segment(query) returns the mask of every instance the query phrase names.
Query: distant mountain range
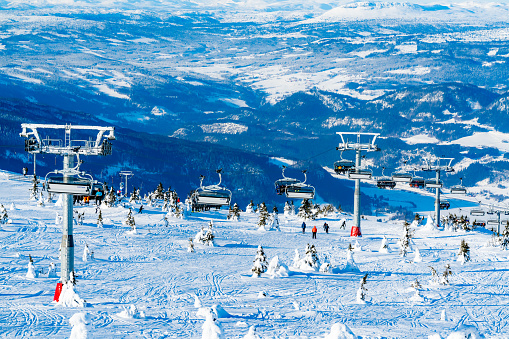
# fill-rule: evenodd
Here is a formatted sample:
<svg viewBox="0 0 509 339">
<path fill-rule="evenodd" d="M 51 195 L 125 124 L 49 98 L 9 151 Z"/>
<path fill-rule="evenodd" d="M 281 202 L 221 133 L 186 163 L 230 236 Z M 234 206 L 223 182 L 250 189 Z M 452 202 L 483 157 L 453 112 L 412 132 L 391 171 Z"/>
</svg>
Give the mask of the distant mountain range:
<svg viewBox="0 0 509 339">
<path fill-rule="evenodd" d="M 79 6 L 97 4 L 89 1 L 60 6 L 0 2 L 6 10 L 0 14 L 0 91 L 3 119 L 2 132 L 4 145 L 20 145 L 19 124 L 26 121 L 115 125 L 121 137 L 115 144 L 115 155 L 109 159 L 87 161 L 98 177 L 108 180 L 121 169 L 132 168 L 144 174 L 133 178 L 133 185 L 154 186 L 162 178 L 185 194 L 197 184 L 200 173 L 215 183 L 215 169 L 224 167 L 225 182 L 235 188 L 241 205 L 252 199 L 281 204 L 285 201 L 274 196 L 272 184 L 280 175 L 280 169 L 273 157 L 288 158 L 297 164 L 288 172 L 297 177 L 303 168 L 309 168 L 309 181 L 316 185 L 321 199 L 351 207 L 351 190 L 328 175 L 321 167 L 330 167 L 341 155 L 335 149 L 339 141 L 338 131 L 380 132 L 378 142 L 383 151 L 367 155 L 366 161 L 378 176 L 384 166 L 388 174 L 404 162 L 419 164 L 425 155 L 453 156 L 458 173 L 445 178 L 447 185 L 457 184 L 462 176 L 467 185 L 499 195 L 505 184 L 509 146 L 508 93 L 509 23 L 495 16 L 484 15 L 487 11 L 504 15 L 507 4 L 484 5 L 376 2 L 345 3 L 281 1 L 269 6 L 266 1 L 249 2 L 254 9 L 234 12 L 227 8 L 240 8 L 241 2 L 227 2 L 224 11 L 202 11 L 213 2 L 188 2 L 191 10 L 137 11 L 90 7 L 81 10 Z M 3 147 L 1 156 L 7 169 L 18 169 L 28 162 L 24 152 Z M 467 20 L 460 25 L 455 21 L 447 22 L 452 12 Z M 40 166 L 48 170 L 56 165 L 45 158 Z M 415 12 L 442 19 L 438 21 L 416 16 Z M 377 21 L 363 15 L 367 12 L 378 16 Z M 474 13 L 484 13 L 478 21 L 471 18 Z M 132 1 L 117 8 L 140 5 Z M 153 10 L 155 2 L 143 2 Z M 365 198 L 367 211 L 370 201 Z"/>
</svg>

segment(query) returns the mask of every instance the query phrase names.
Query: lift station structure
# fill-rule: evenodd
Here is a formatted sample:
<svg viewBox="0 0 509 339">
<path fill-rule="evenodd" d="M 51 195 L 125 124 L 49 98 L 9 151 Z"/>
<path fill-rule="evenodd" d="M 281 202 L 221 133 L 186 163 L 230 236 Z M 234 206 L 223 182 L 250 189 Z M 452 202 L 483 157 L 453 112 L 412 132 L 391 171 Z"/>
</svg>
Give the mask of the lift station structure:
<svg viewBox="0 0 509 339">
<path fill-rule="evenodd" d="M 73 210 L 73 194 L 85 195 L 90 194 L 93 182 L 93 178 L 89 175 L 79 171 L 80 162 L 79 155 L 100 155 L 104 156 L 112 154 L 111 140 L 115 140 L 114 127 L 61 125 L 45 124 L 27 124 L 21 124 L 22 130 L 20 136 L 25 138 L 25 151 L 34 154 L 53 154 L 63 156 L 63 169 L 52 171 L 57 175 L 49 178 L 46 175 L 47 192 L 64 194 L 63 205 L 63 218 L 61 252 L 61 283 L 64 284 L 70 280 L 70 275 L 74 270 Z M 73 130 L 81 139 L 87 134 L 88 140 L 73 139 L 72 134 Z M 50 134 L 57 134 L 63 132 L 64 139 L 59 139 L 54 136 L 50 139 Z M 48 136 L 41 138 L 41 129 Z M 74 162 L 75 155 L 78 161 L 75 167 Z"/>
<path fill-rule="evenodd" d="M 355 180 L 354 203 L 354 225 L 351 231 L 351 236 L 361 236 L 360 219 L 361 221 L 360 212 L 360 183 L 361 179 L 371 179 L 372 173 L 371 171 L 363 170 L 361 166 L 361 152 L 364 151 L 368 152 L 379 151 L 379 147 L 375 144 L 377 137 L 381 134 L 377 133 L 342 132 L 336 132 L 341 138 L 341 142 L 336 149 L 341 152 L 349 150 L 354 150 L 356 153 L 355 168 L 349 171 L 348 177 Z M 348 140 L 348 136 L 352 136 L 356 137 L 356 141 L 353 142 Z"/>
</svg>

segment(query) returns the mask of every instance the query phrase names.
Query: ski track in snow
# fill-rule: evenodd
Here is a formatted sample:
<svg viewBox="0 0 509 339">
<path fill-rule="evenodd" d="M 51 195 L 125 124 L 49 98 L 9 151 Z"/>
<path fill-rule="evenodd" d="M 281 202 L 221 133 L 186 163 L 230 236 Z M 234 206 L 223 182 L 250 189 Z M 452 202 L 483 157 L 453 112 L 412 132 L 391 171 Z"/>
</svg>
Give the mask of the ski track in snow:
<svg viewBox="0 0 509 339">
<path fill-rule="evenodd" d="M 17 338 L 40 337 L 67 338 L 72 330 L 68 320 L 74 313 L 85 312 L 90 314 L 89 332 L 92 337 L 123 338 L 201 338 L 201 329 L 204 319 L 197 316 L 193 301 L 196 293 L 204 308 L 220 304 L 232 317 L 219 319 L 227 338 L 239 338 L 247 333 L 247 327 L 238 326 L 239 322 L 257 326 L 257 331 L 263 338 L 323 338 L 335 322 L 346 323 L 358 336 L 407 338 L 424 337 L 436 333 L 446 336 L 463 324 L 474 326 L 485 336 L 504 337 L 509 321 L 509 310 L 505 307 L 509 302 L 509 252 L 485 246 L 492 239 L 488 231 L 430 233 L 420 229 L 415 233 L 412 246 L 419 248 L 423 262 L 413 263 L 413 249 L 405 259 L 399 256 L 396 243 L 401 234 L 401 224 L 388 222 L 378 223 L 371 217 L 363 221 L 363 237 L 358 240 L 364 250 L 354 253 L 355 261 L 362 272 L 325 273 L 292 271 L 289 277 L 271 279 L 265 275 L 254 279 L 250 272 L 257 246 L 263 245 L 268 261 L 276 254 L 285 265 L 291 266 L 296 248 L 302 256 L 307 243 L 315 243 L 321 261 L 325 253 L 334 266 L 343 267 L 346 261 L 346 248 L 356 240 L 349 237 L 349 230 L 339 230 L 336 222 L 345 215 L 326 218 L 332 229 L 328 236 L 321 231 L 324 220 L 308 221 L 308 228 L 315 224 L 319 228 L 318 239 L 312 241 L 309 233 L 301 234 L 299 219 L 293 217 L 288 219 L 281 215 L 281 232 L 256 231 L 257 215 L 242 213 L 240 222 L 226 221 L 226 210 L 192 214 L 187 220 L 171 219 L 168 228 L 163 225 L 161 207 L 146 207 L 143 214 L 134 213 L 137 227 L 137 234 L 127 234 L 128 228 L 122 224 L 128 210 L 122 207 L 103 208 L 104 228 L 97 228 L 95 206 L 75 206 L 78 211 L 85 212 L 84 225 L 75 225 L 75 266 L 77 273 L 77 293 L 91 305 L 83 309 L 60 307 L 51 302 L 58 278 L 26 278 L 29 253 L 33 257 L 36 270 L 47 270 L 49 262 L 55 262 L 59 274 L 58 250 L 61 238 L 61 226 L 55 226 L 55 214 L 62 209 L 49 202 L 42 208 L 34 201 L 28 201 L 29 183 L 21 184 L 0 179 L 0 202 L 5 206 L 13 223 L 0 226 L 0 337 Z M 187 253 L 187 242 L 210 220 L 214 221 L 215 247 L 195 244 L 196 253 Z M 450 286 L 429 284 L 431 265 L 441 274 L 446 263 L 451 263 L 453 273 Z M 357 305 L 354 299 L 363 273 L 368 273 L 368 305 Z M 461 239 L 470 243 L 472 260 L 463 266 L 455 260 Z M 416 278 L 423 287 L 421 294 L 427 299 L 421 303 L 413 303 L 407 290 Z M 132 304 L 147 315 L 141 319 L 126 319 L 117 315 Z M 392 252 L 384 255 L 378 252 L 383 235 L 387 236 Z M 85 243 L 94 251 L 95 258 L 83 263 L 82 256 Z M 441 311 L 446 309 L 448 321 L 440 321 Z M 9 210 L 10 202 L 15 202 L 17 210 Z M 263 290 L 267 297 L 258 297 Z M 137 211 L 139 204 L 134 204 L 133 210 Z"/>
</svg>

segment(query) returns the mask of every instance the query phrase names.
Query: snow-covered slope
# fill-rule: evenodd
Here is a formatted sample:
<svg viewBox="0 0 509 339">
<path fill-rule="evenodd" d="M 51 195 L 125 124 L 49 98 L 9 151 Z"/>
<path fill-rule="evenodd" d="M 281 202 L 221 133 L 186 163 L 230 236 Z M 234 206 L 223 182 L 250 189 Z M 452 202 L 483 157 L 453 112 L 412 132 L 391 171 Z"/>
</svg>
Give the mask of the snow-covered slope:
<svg viewBox="0 0 509 339">
<path fill-rule="evenodd" d="M 337 338 L 334 334 L 351 332 L 360 337 L 382 337 L 413 338 L 439 334 L 443 338 L 458 332 L 480 334 L 490 337 L 504 337 L 508 326 L 507 305 L 509 270 L 506 251 L 488 245 L 493 237 L 484 228 L 473 231 L 442 231 L 411 226 L 415 234 L 407 257 L 400 257 L 397 242 L 402 236 L 402 222 L 387 222 L 387 215 L 362 220 L 362 238 L 350 239 L 351 216 L 335 213 L 310 222 L 304 235 L 301 230 L 301 219 L 280 215 L 280 231 L 257 231 L 258 215 L 242 212 L 240 222 L 226 220 L 226 211 L 193 214 L 183 220 L 170 218 L 166 227 L 160 207 L 146 207 L 142 214 L 134 213 L 137 231 L 133 233 L 123 224 L 130 206 L 138 211 L 140 203 L 101 209 L 105 226 L 98 228 L 95 206 L 76 205 L 75 210 L 84 214 L 84 224 L 74 226 L 76 279 L 76 292 L 86 301 L 87 307 L 63 307 L 52 302 L 58 277 L 47 277 L 49 263 L 55 263 L 59 272 L 58 250 L 61 239 L 61 225 L 56 225 L 56 214 L 62 209 L 55 206 L 56 198 L 42 206 L 28 200 L 30 184 L 0 179 L 0 203 L 6 207 L 10 223 L 0 225 L 0 293 L 2 297 L 0 304 L 1 336 L 11 338 L 45 337 L 64 338 L 86 331 L 93 338 L 203 338 L 204 329 L 220 327 L 224 338 L 243 338 L 253 325 L 261 338 Z M 250 272 L 259 244 L 263 247 L 268 262 L 277 256 L 280 266 L 286 267 L 272 278 L 265 272 L 258 279 Z M 320 263 L 331 263 L 329 272 L 321 272 L 294 258 L 296 249 L 303 260 L 307 243 L 315 245 Z M 213 221 L 214 247 L 194 244 L 195 252 L 188 252 L 188 243 L 209 221 Z M 462 239 L 470 245 L 471 261 L 462 265 L 456 258 Z M 445 286 L 431 276 L 430 265 L 441 275 L 449 264 L 453 274 Z M 368 274 L 365 301 L 359 301 L 356 296 L 363 274 Z M 38 277 L 26 277 L 30 255 Z M 347 261 L 349 244 L 354 245 L 353 260 Z M 318 226 L 317 240 L 311 239 L 310 228 Z M 210 311 L 216 323 L 204 325 Z M 380 249 L 384 235 L 390 251 Z M 324 221 L 330 225 L 329 235 L 322 231 Z M 421 286 L 418 293 L 411 286 L 417 280 Z M 340 229 L 342 219 L 346 219 L 347 229 Z M 86 245 L 94 255 L 84 255 Z M 450 213 L 466 213 L 455 210 Z"/>
</svg>

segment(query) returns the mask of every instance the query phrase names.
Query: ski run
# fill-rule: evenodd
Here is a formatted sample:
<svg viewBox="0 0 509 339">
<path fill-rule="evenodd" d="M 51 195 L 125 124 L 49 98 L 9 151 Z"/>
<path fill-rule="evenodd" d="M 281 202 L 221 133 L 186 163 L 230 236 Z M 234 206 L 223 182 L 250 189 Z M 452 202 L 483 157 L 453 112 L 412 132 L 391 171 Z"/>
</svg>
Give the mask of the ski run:
<svg viewBox="0 0 509 339">
<path fill-rule="evenodd" d="M 418 220 L 391 220 L 390 216 L 363 216 L 361 237 L 350 237 L 353 216 L 334 209 L 316 215 L 316 219 L 303 220 L 298 214 L 299 200 L 295 200 L 295 212 L 288 208 L 276 215 L 271 206 L 260 207 L 262 203 L 254 198 L 254 207 L 238 206 L 241 211 L 228 216 L 228 209 L 192 213 L 183 202 L 175 209 L 156 199 L 149 203 L 144 197 L 129 202 L 128 198 L 109 207 L 104 202 L 101 206 L 76 204 L 74 231 L 76 284 L 64 284 L 59 303 L 52 301 L 60 273 L 59 249 L 62 235 L 61 202 L 58 195 L 49 198 L 46 191 L 30 200 L 30 183 L 0 178 L 0 295 L 0 337 L 5 338 L 310 338 L 509 338 L 509 251 L 505 251 L 509 235 L 495 236 L 491 230 L 481 227 L 471 230 L 461 222 L 450 222 L 440 229 L 435 228 L 427 212 L 420 214 L 425 218 Z M 468 215 L 468 209 L 442 211 L 442 215 Z M 317 226 L 317 239 L 312 239 L 312 226 Z M 327 234 L 323 227 L 325 221 L 330 226 Z M 302 221 L 308 225 L 303 234 Z"/>
</svg>

